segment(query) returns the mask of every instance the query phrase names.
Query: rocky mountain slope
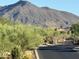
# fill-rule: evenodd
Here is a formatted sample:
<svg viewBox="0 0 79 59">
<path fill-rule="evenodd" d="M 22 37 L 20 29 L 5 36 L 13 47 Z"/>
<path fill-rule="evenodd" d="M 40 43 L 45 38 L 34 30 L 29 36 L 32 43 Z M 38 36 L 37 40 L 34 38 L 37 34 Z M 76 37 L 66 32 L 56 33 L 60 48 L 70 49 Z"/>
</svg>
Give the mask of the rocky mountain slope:
<svg viewBox="0 0 79 59">
<path fill-rule="evenodd" d="M 22 23 L 35 25 L 45 27 L 61 27 L 61 26 L 65 27 L 69 27 L 70 25 L 79 21 L 79 16 L 77 16 L 71 13 L 63 11 L 53 9 L 46 7 L 38 7 L 27 1 L 19 1 L 15 3 L 10 5 L 6 6 L 0 8 L 0 16 L 2 16 L 10 19 L 14 21 L 21 21 Z"/>
</svg>

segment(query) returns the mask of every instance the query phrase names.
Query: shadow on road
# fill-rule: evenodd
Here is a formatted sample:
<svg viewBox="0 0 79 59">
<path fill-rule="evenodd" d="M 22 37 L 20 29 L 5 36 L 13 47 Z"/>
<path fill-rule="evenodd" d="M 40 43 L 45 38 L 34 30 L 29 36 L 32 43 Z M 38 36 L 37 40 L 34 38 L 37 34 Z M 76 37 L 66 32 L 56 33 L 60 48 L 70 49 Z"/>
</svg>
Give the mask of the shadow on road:
<svg viewBox="0 0 79 59">
<path fill-rule="evenodd" d="M 74 50 L 75 46 L 71 45 L 72 46 L 66 45 L 53 45 L 55 46 L 51 46 L 39 47 L 38 50 L 52 50 L 54 52 L 76 52 L 78 51 Z"/>
</svg>

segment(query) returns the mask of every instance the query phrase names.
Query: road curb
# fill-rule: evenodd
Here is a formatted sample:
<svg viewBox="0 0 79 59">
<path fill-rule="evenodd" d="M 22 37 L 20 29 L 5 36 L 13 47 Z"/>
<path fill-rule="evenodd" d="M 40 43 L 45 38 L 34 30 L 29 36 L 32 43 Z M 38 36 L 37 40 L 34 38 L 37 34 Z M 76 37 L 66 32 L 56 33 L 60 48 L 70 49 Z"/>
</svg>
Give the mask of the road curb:
<svg viewBox="0 0 79 59">
<path fill-rule="evenodd" d="M 37 50 L 34 50 L 35 52 L 36 59 L 40 59 L 38 54 Z"/>
</svg>

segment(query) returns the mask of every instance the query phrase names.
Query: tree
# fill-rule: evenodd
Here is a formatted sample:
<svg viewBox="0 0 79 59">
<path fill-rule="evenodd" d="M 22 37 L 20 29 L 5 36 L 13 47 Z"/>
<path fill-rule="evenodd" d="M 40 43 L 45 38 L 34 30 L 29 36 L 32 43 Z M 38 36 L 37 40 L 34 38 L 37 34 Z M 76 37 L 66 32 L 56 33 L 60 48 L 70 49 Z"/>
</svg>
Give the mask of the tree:
<svg viewBox="0 0 79 59">
<path fill-rule="evenodd" d="M 78 36 L 79 36 L 79 24 L 73 24 L 70 29 L 71 33 L 72 34 Z"/>
<path fill-rule="evenodd" d="M 74 42 L 79 44 L 79 23 L 75 23 L 77 24 L 73 24 L 70 29 L 71 33 L 71 37 L 75 38 L 74 39 Z"/>
</svg>

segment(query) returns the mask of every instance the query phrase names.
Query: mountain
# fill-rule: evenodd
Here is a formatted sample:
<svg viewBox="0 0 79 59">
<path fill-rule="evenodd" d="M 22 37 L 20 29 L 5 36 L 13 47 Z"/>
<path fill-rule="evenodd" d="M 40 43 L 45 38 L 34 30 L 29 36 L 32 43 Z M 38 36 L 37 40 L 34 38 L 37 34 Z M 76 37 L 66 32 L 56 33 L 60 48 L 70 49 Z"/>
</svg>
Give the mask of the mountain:
<svg viewBox="0 0 79 59">
<path fill-rule="evenodd" d="M 1 5 L 0 8 L 2 7 Z"/>
<path fill-rule="evenodd" d="M 0 16 L 2 16 L 10 19 L 14 21 L 20 21 L 25 24 L 29 24 L 45 27 L 62 27 L 60 26 L 64 27 L 68 27 L 72 25 L 70 24 L 73 24 L 79 21 L 79 16 L 73 14 L 65 11 L 55 10 L 57 9 L 52 9 L 48 7 L 39 7 L 27 1 L 19 1 L 15 3 L 10 5 L 6 6 L 0 8 Z"/>
</svg>

